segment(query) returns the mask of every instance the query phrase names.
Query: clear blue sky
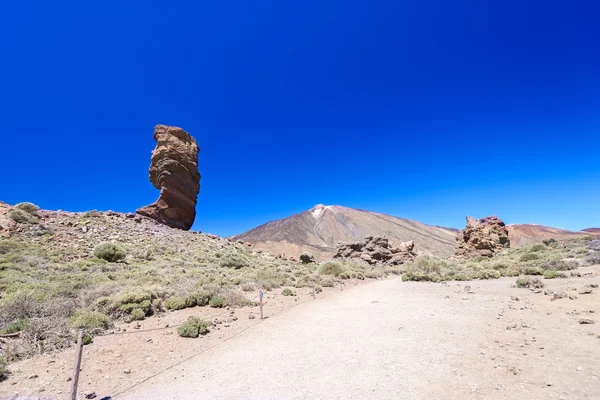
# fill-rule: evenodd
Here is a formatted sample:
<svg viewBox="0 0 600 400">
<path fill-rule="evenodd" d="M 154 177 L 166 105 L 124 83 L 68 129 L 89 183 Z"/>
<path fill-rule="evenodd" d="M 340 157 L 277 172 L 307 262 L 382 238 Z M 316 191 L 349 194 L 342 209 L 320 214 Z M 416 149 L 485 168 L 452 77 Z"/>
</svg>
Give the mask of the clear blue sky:
<svg viewBox="0 0 600 400">
<path fill-rule="evenodd" d="M 311 208 L 315 203 L 336 204 L 388 213 L 433 224 L 461 227 L 467 214 L 479 217 L 495 213 L 509 223 L 537 223 L 572 229 L 600 226 L 600 5 L 592 1 L 312 1 L 25 1 L 3 1 L 1 30 L 0 101 L 2 176 L 0 200 L 12 203 L 31 200 L 44 208 L 78 211 L 93 209 L 131 212 L 159 196 L 148 180 L 153 128 L 158 123 L 182 126 L 199 141 L 202 180 L 195 229 L 225 235 L 242 232 L 264 222 Z"/>
</svg>

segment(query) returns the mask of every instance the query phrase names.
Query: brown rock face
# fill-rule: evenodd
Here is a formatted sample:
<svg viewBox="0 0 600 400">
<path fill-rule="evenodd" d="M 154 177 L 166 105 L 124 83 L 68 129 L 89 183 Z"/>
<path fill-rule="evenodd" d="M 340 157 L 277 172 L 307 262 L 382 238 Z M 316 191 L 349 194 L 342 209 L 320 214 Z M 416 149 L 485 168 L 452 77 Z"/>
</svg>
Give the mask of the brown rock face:
<svg viewBox="0 0 600 400">
<path fill-rule="evenodd" d="M 174 228 L 189 230 L 194 222 L 196 213 L 195 209 L 200 186 L 200 175 L 198 171 L 198 159 L 199 147 L 194 138 L 181 128 L 171 126 L 157 125 L 154 132 L 154 139 L 158 142 L 151 156 L 151 165 L 149 170 L 150 180 L 155 187 L 160 190 L 160 196 L 156 202 L 138 209 L 136 213 L 153 219 Z"/>
<path fill-rule="evenodd" d="M 467 223 L 465 228 L 457 233 L 456 242 L 455 256 L 462 258 L 470 258 L 479 256 L 492 257 L 501 249 L 510 247 L 510 242 L 508 234 L 508 230 L 503 222 L 495 216 L 491 216 L 478 220 L 474 218 L 467 216 Z"/>
<path fill-rule="evenodd" d="M 366 236 L 362 242 L 348 243 L 342 243 L 338 244 L 336 253 L 333 258 L 340 259 L 349 259 L 353 258 L 362 260 L 369 264 L 374 264 L 381 263 L 395 265 L 403 264 L 407 260 L 411 260 L 416 257 L 416 253 L 413 252 L 414 248 L 414 241 L 402 243 L 398 246 L 391 244 L 387 238 L 379 236 Z"/>
</svg>

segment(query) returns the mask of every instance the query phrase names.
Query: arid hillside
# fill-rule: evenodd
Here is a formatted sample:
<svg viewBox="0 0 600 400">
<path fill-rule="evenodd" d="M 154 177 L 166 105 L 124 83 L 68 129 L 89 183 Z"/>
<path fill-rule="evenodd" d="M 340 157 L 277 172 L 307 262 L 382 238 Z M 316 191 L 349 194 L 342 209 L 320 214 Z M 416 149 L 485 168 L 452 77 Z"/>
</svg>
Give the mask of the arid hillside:
<svg viewBox="0 0 600 400">
<path fill-rule="evenodd" d="M 579 238 L 589 236 L 591 232 L 585 231 L 577 232 L 535 224 L 513 224 L 507 226 L 509 233 L 510 242 L 512 247 L 523 245 L 527 245 L 541 242 L 542 240 L 549 239 L 562 240 Z"/>
<path fill-rule="evenodd" d="M 297 258 L 303 252 L 307 251 L 320 258 L 325 258 L 334 254 L 337 242 L 353 242 L 362 240 L 366 235 L 384 236 L 397 243 L 414 240 L 416 251 L 445 257 L 451 255 L 454 251 L 456 231 L 451 229 L 428 225 L 415 221 L 383 214 L 338 206 L 317 205 L 310 210 L 282 219 L 269 222 L 249 231 L 234 237 L 254 244 L 256 248 L 262 249 L 274 254 L 283 254 Z"/>
</svg>

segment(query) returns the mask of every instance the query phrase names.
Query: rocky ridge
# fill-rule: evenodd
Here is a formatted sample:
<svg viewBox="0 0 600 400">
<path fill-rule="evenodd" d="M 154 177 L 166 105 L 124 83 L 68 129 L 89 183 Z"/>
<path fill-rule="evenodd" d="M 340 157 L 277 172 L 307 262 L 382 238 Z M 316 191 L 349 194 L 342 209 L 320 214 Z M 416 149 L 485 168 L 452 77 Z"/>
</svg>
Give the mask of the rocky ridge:
<svg viewBox="0 0 600 400">
<path fill-rule="evenodd" d="M 398 265 L 402 264 L 406 261 L 414 259 L 417 255 L 414 251 L 414 241 L 404 242 L 397 246 L 390 242 L 387 238 L 380 236 L 366 236 L 363 241 L 350 243 L 339 243 L 334 257 L 335 259 L 350 260 L 361 260 L 371 265 L 379 263 L 394 265 Z"/>
</svg>

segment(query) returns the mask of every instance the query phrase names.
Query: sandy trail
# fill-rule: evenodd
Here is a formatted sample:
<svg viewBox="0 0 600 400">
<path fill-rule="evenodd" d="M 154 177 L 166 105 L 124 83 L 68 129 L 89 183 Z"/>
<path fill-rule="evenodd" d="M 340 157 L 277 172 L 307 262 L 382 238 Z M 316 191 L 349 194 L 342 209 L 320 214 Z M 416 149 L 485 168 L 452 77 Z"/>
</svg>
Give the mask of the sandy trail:
<svg viewBox="0 0 600 400">
<path fill-rule="evenodd" d="M 462 283 L 440 284 L 406 283 L 393 279 L 355 287 L 319 300 L 306 303 L 268 319 L 219 346 L 213 348 L 115 397 L 121 399 L 467 399 L 600 399 L 600 325 L 579 325 L 577 319 L 583 314 L 597 316 L 600 311 L 597 293 L 574 301 L 565 299 L 550 303 L 549 296 L 511 287 L 515 279 L 469 282 L 471 294 L 465 291 Z M 582 281 L 560 280 L 552 285 L 583 285 Z"/>
</svg>

